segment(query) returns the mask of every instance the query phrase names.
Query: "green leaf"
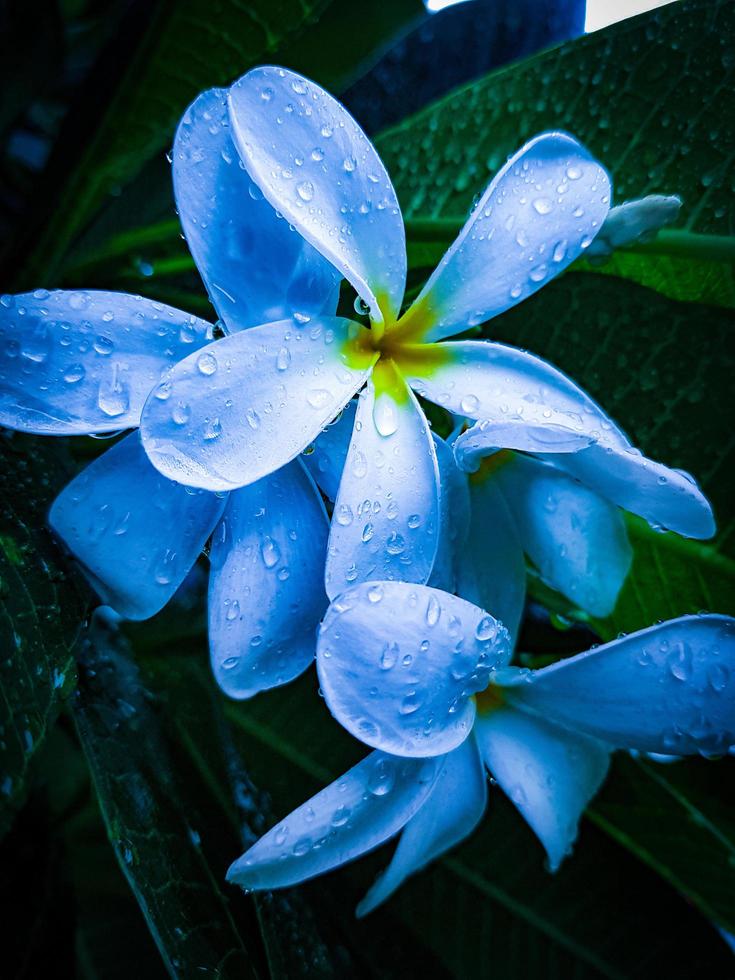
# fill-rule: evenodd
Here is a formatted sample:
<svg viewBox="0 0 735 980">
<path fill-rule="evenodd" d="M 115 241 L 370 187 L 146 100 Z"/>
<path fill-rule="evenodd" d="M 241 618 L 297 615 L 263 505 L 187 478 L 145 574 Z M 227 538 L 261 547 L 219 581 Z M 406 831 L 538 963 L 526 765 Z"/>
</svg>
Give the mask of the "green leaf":
<svg viewBox="0 0 735 980">
<path fill-rule="evenodd" d="M 6 832 L 14 812 L 25 798 L 30 766 L 76 679 L 72 651 L 85 606 L 84 592 L 63 568 L 61 557 L 45 526 L 47 507 L 69 471 L 60 445 L 5 434 L 0 440 L 0 651 L 0 684 L 3 694 L 0 706 L 0 773 L 0 833 Z"/>
<path fill-rule="evenodd" d="M 735 764 L 732 760 L 713 763 L 691 760 L 662 765 L 621 755 L 602 791 L 593 802 L 589 812 L 592 820 L 672 884 L 707 916 L 731 933 L 735 932 L 735 824 L 733 820 L 733 779 Z"/>
<path fill-rule="evenodd" d="M 145 163 L 171 145 L 176 125 L 187 104 L 206 88 L 228 84 L 259 62 L 283 63 L 298 70 L 302 64 L 323 83 L 334 90 L 354 78 L 363 63 L 377 56 L 392 35 L 408 27 L 425 11 L 419 0 L 402 0 L 386 5 L 375 2 L 366 5 L 359 30 L 351 30 L 349 45 L 336 38 L 355 11 L 349 0 L 259 0 L 245 4 L 237 0 L 224 0 L 214 8 L 208 0 L 173 3 L 159 0 L 145 14 L 145 27 L 116 65 L 115 88 L 93 116 L 93 104 L 85 102 L 66 126 L 67 172 L 54 173 L 64 155 L 60 150 L 48 174 L 54 196 L 44 202 L 43 227 L 33 231 L 40 235 L 22 272 L 22 281 L 29 287 L 57 279 L 66 251 L 103 203 L 142 170 Z M 106 49 L 102 58 L 114 58 L 114 53 Z"/>
<path fill-rule="evenodd" d="M 213 827 L 204 823 L 206 812 L 195 804 L 192 785 L 172 763 L 170 750 L 149 692 L 144 688 L 125 641 L 113 623 L 98 614 L 80 653 L 80 685 L 73 705 L 77 728 L 90 767 L 112 846 L 171 976 L 194 976 L 202 970 L 218 977 L 256 977 L 262 974 L 257 965 L 261 951 L 235 922 L 233 908 L 221 889 L 225 869 L 217 852 L 222 843 L 237 848 L 237 836 L 225 822 Z"/>
<path fill-rule="evenodd" d="M 377 145 L 396 186 L 408 224 L 422 224 L 425 243 L 432 223 L 460 228 L 472 201 L 510 154 L 536 133 L 557 129 L 568 130 L 588 146 L 611 172 L 618 201 L 658 192 L 679 194 L 685 203 L 680 220 L 687 231 L 725 237 L 732 233 L 732 193 L 729 177 L 732 159 L 735 90 L 730 46 L 735 26 L 735 7 L 726 0 L 686 0 L 625 21 L 496 72 L 459 89 L 378 137 Z M 609 271 L 656 288 L 674 298 L 731 304 L 733 295 L 732 259 L 698 258 L 696 270 L 680 276 L 683 262 L 664 261 L 657 252 L 641 250 L 634 259 L 615 260 Z M 414 262 L 427 257 L 426 244 L 412 258 Z M 444 241 L 444 233 L 431 237 L 435 245 Z"/>
</svg>

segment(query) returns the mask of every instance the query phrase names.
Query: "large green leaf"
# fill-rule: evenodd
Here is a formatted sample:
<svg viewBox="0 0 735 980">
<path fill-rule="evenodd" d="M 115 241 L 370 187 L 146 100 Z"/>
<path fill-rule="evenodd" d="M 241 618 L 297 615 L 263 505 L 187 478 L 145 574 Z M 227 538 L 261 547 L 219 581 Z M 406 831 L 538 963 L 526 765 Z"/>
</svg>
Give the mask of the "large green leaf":
<svg viewBox="0 0 735 980">
<path fill-rule="evenodd" d="M 735 89 L 730 51 L 735 23 L 735 7 L 726 0 L 686 0 L 621 23 L 499 71 L 458 90 L 380 136 L 376 143 L 394 180 L 405 215 L 425 239 L 440 243 L 460 228 L 472 200 L 508 157 L 528 138 L 545 130 L 564 129 L 583 140 L 611 172 L 618 201 L 658 192 L 679 194 L 685 200 L 680 224 L 695 236 L 683 253 L 696 262 L 696 270 L 685 271 L 681 239 L 671 255 L 666 250 L 649 248 L 611 266 L 613 272 L 656 287 L 674 298 L 733 304 L 733 239 L 726 239 L 725 258 L 703 254 L 702 235 L 732 236 L 732 190 L 730 184 L 735 118 Z M 437 253 L 424 247 L 411 257 L 418 263 Z"/>
<path fill-rule="evenodd" d="M 23 801 L 27 788 L 29 767 L 76 679 L 72 650 L 86 603 L 81 590 L 60 564 L 61 558 L 45 525 L 47 507 L 69 471 L 59 447 L 5 434 L 0 439 L 0 683 L 3 695 L 0 704 L 0 779 L 0 834 L 6 830 L 16 807 Z"/>
<path fill-rule="evenodd" d="M 192 787 L 172 765 L 170 750 L 148 693 L 142 683 L 125 642 L 115 626 L 96 614 L 94 624 L 80 651 L 80 680 L 73 706 L 78 732 L 91 770 L 111 844 L 169 972 L 174 976 L 193 976 L 201 969 L 221 978 L 262 976 L 258 966 L 261 950 L 234 921 L 233 910 L 220 886 L 223 869 L 211 856 L 213 843 L 238 838 L 226 824 L 220 827 L 216 837 L 202 822 L 206 814 L 194 804 Z"/>
<path fill-rule="evenodd" d="M 386 6 L 376 2 L 365 4 L 360 31 L 353 31 L 348 46 L 337 40 L 354 8 L 347 0 L 258 0 L 245 4 L 237 0 L 225 0 L 214 7 L 208 0 L 189 0 L 179 3 L 157 0 L 141 19 L 141 8 L 135 9 L 134 39 L 128 51 L 123 42 L 102 54 L 114 70 L 114 85 L 105 99 L 82 101 L 62 132 L 60 145 L 49 166 L 41 227 L 31 229 L 38 237 L 20 274 L 20 281 L 28 287 L 55 280 L 68 247 L 103 203 L 141 170 L 146 162 L 170 146 L 176 124 L 187 104 L 203 89 L 228 84 L 257 63 L 285 63 L 298 70 L 302 64 L 330 88 L 338 88 L 355 77 L 362 63 L 376 57 L 389 37 L 411 25 L 424 12 L 420 0 L 398 0 Z"/>
</svg>

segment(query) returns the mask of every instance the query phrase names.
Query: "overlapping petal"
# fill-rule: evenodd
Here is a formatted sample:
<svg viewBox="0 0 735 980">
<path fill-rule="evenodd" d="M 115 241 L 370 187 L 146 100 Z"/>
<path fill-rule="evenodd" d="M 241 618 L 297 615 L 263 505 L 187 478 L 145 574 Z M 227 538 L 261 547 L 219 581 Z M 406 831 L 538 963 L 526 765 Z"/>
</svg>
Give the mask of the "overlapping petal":
<svg viewBox="0 0 735 980">
<path fill-rule="evenodd" d="M 498 707 L 488 713 L 478 712 L 475 732 L 485 763 L 493 776 L 527 821 L 545 848 L 551 870 L 555 871 L 569 853 L 577 835 L 579 821 L 585 808 L 604 780 L 609 766 L 610 748 L 596 739 L 565 730 L 540 717 L 530 716 L 506 707 Z"/>
<path fill-rule="evenodd" d="M 581 427 L 560 421 L 552 425 L 519 418 L 500 422 L 481 421 L 459 437 L 455 444 L 455 453 L 459 466 L 473 470 L 482 458 L 501 446 L 540 455 L 602 497 L 623 508 L 638 514 L 650 522 L 692 538 L 707 539 L 715 533 L 715 523 L 710 505 L 692 478 L 681 471 L 671 469 L 645 456 L 628 442 L 607 431 L 596 429 L 594 418 L 585 418 Z"/>
<path fill-rule="evenodd" d="M 435 588 L 450 592 L 460 591 L 457 586 L 460 566 L 470 524 L 470 497 L 466 475 L 456 465 L 452 448 L 447 442 L 434 434 L 434 443 L 439 471 L 440 493 L 439 540 L 433 569 L 427 584 Z"/>
<path fill-rule="evenodd" d="M 179 363 L 147 401 L 141 422 L 143 441 L 152 463 L 165 475 L 186 484 L 214 490 L 232 489 L 251 483 L 286 464 L 305 448 L 361 387 L 369 372 L 373 357 L 348 347 L 354 331 L 362 329 L 345 318 L 319 317 L 301 325 L 290 319 L 253 328 L 221 339 Z"/>
<path fill-rule="evenodd" d="M 399 363 L 411 386 L 420 394 L 456 415 L 496 423 L 522 421 L 539 426 L 539 432 L 549 432 L 549 449 L 559 446 L 560 436 L 567 443 L 570 436 L 581 435 L 586 439 L 606 437 L 613 444 L 628 444 L 624 436 L 591 397 L 560 371 L 540 358 L 519 349 L 485 341 L 460 341 L 431 345 L 408 345 L 400 350 Z"/>
<path fill-rule="evenodd" d="M 430 791 L 442 766 L 443 759 L 400 759 L 374 751 L 349 771 L 296 810 L 267 833 L 228 869 L 227 880 L 249 889 L 280 888 L 295 884 L 335 868 L 368 852 L 387 840 L 401 829 L 423 803 Z"/>
<path fill-rule="evenodd" d="M 427 421 L 410 390 L 390 362 L 380 361 L 358 401 L 354 430 L 334 508 L 326 566 L 327 593 L 332 598 L 351 585 L 373 580 L 399 580 L 424 584 L 431 574 L 437 549 L 439 532 L 439 476 L 434 445 Z"/>
<path fill-rule="evenodd" d="M 316 629 L 328 603 L 322 580 L 329 524 L 319 492 L 298 458 L 273 474 L 249 486 L 233 491 L 212 542 L 208 610 L 212 669 L 221 688 L 232 697 L 245 698 L 293 679 L 309 666 L 314 657 Z"/>
<path fill-rule="evenodd" d="M 629 635 L 522 677 L 503 682 L 506 699 L 513 704 L 566 727 L 598 737 L 617 747 L 675 755 L 725 753 L 735 742 L 735 620 L 714 614 L 678 618 Z"/>
<path fill-rule="evenodd" d="M 533 562 L 546 583 L 561 592 L 589 613 L 603 617 L 611 614 L 631 564 L 632 552 L 622 515 L 618 509 L 553 466 L 527 456 L 514 455 L 495 470 L 494 477 L 513 515 L 523 549 Z"/>
<path fill-rule="evenodd" d="M 116 431 L 137 425 L 146 398 L 172 364 L 211 341 L 211 326 L 196 317 L 163 304 L 129 294 L 103 291 L 38 291 L 0 299 L 0 425 L 27 432 L 51 435 L 70 435 Z"/>
<path fill-rule="evenodd" d="M 53 502 L 49 517 L 51 526 L 69 547 L 100 597 L 124 618 L 135 620 L 145 619 L 155 614 L 169 601 L 193 565 L 221 515 L 226 503 L 226 496 L 187 488 L 167 480 L 150 464 L 136 431 L 123 439 L 98 458 L 69 483 Z"/>
<path fill-rule="evenodd" d="M 173 151 L 173 180 L 178 211 L 189 247 L 215 307 L 229 332 L 297 315 L 334 314 L 340 285 L 334 268 L 275 212 L 244 170 L 231 136 L 226 89 L 212 89 L 200 95 L 186 111 L 177 130 Z"/>
<path fill-rule="evenodd" d="M 470 695 L 486 686 L 491 669 L 506 663 L 511 651 L 507 632 L 493 617 L 464 600 L 425 586 L 396 582 L 372 582 L 347 590 L 332 603 L 324 619 L 317 642 L 317 666 L 321 688 L 330 711 L 345 728 L 370 746 L 402 756 L 430 756 L 452 751 L 469 735 L 476 709 Z"/>
<path fill-rule="evenodd" d="M 483 474 L 479 478 L 471 477 L 469 485 L 471 521 L 464 548 L 460 553 L 458 584 L 458 592 L 467 600 L 484 609 L 492 610 L 515 640 L 517 636 L 526 596 L 526 566 L 517 527 L 500 488 L 491 475 Z"/>
<path fill-rule="evenodd" d="M 336 499 L 352 436 L 358 401 L 354 400 L 347 403 L 338 417 L 323 430 L 312 445 L 305 450 L 302 458 L 313 478 L 326 497 L 333 503 Z"/>
<path fill-rule="evenodd" d="M 410 875 L 420 870 L 471 834 L 483 816 L 487 801 L 487 782 L 475 739 L 469 738 L 446 756 L 436 781 L 420 808 L 405 826 L 390 864 L 372 886 L 357 908 L 358 917 L 365 916 L 392 895 Z"/>
<path fill-rule="evenodd" d="M 228 93 L 233 136 L 248 171 L 272 206 L 283 215 L 347 278 L 370 307 L 373 320 L 397 318 L 405 286 L 407 264 L 403 223 L 395 191 L 388 175 L 372 144 L 343 106 L 313 82 L 283 68 L 257 67 L 234 84 Z"/>
<path fill-rule="evenodd" d="M 592 241 L 609 211 L 611 189 L 608 175 L 583 146 L 568 134 L 551 132 L 535 137 L 510 159 L 491 182 L 456 239 L 397 329 L 403 334 L 427 342 L 455 334 L 491 318 L 531 295 L 576 259 Z"/>
</svg>

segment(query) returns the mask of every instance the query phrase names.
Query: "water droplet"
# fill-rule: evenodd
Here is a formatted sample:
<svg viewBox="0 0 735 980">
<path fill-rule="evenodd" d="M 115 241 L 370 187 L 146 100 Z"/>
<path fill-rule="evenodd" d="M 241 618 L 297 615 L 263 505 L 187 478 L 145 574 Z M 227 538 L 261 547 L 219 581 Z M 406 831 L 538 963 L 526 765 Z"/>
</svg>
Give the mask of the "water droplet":
<svg viewBox="0 0 735 980">
<path fill-rule="evenodd" d="M 74 384 L 82 380 L 85 376 L 85 368 L 80 364 L 73 364 L 67 368 L 64 374 L 64 379 L 67 383 Z"/>
<path fill-rule="evenodd" d="M 400 712 L 402 715 L 406 715 L 414 713 L 422 707 L 422 702 L 416 691 L 412 691 L 404 697 L 400 707 Z"/>
<path fill-rule="evenodd" d="M 213 375 L 217 369 L 217 363 L 216 359 L 212 353 L 206 352 L 199 356 L 197 363 L 197 367 L 201 374 L 207 376 Z"/>
<path fill-rule="evenodd" d="M 278 562 L 280 558 L 280 549 L 277 543 L 269 536 L 265 536 L 261 544 L 261 553 L 263 562 L 267 568 L 273 568 Z"/>
<path fill-rule="evenodd" d="M 312 389 L 307 395 L 307 401 L 310 406 L 315 409 L 319 409 L 324 407 L 331 401 L 332 397 L 331 393 L 325 389 Z"/>
<path fill-rule="evenodd" d="M 248 424 L 251 429 L 255 430 L 259 427 L 260 423 L 260 417 L 256 410 L 252 407 L 247 409 L 246 414 L 246 420 Z"/>
<path fill-rule="evenodd" d="M 380 668 L 385 671 L 392 669 L 396 663 L 401 650 L 396 642 L 391 643 L 386 643 L 382 652 L 379 663 Z"/>
<path fill-rule="evenodd" d="M 114 342 L 110 338 L 103 336 L 97 336 L 94 341 L 94 350 L 99 354 L 103 356 L 108 356 L 114 351 Z"/>
<path fill-rule="evenodd" d="M 397 556 L 403 553 L 406 548 L 406 544 L 404 538 L 396 532 L 391 532 L 386 541 L 386 550 L 389 555 L 393 556 Z"/>
<path fill-rule="evenodd" d="M 382 600 L 383 596 L 383 587 L 379 584 L 372 584 L 367 591 L 367 598 L 371 603 L 376 604 Z"/>
<path fill-rule="evenodd" d="M 238 618 L 240 614 L 240 606 L 238 600 L 233 600 L 228 606 L 226 612 L 226 620 L 231 622 Z"/>
<path fill-rule="evenodd" d="M 395 783 L 396 774 L 395 771 L 395 763 L 391 760 L 384 758 L 380 758 L 374 765 L 369 777 L 367 787 L 369 791 L 372 795 L 379 796 L 387 795 L 392 789 Z"/>
<path fill-rule="evenodd" d="M 553 204 L 550 199 L 541 197 L 533 201 L 533 207 L 536 212 L 541 215 L 549 214 L 553 208 Z"/>
<path fill-rule="evenodd" d="M 428 599 L 425 616 L 425 619 L 428 626 L 433 627 L 438 623 L 441 613 L 441 607 L 439 602 L 433 594 L 430 594 Z"/>
<path fill-rule="evenodd" d="M 471 415 L 477 411 L 479 407 L 479 399 L 473 394 L 467 394 L 461 399 L 460 406 L 462 412 L 468 415 Z"/>
<path fill-rule="evenodd" d="M 277 357 L 277 371 L 283 371 L 287 370 L 291 362 L 291 355 L 289 349 L 283 346 L 279 351 Z"/>
<path fill-rule="evenodd" d="M 175 424 L 180 425 L 185 425 L 189 421 L 191 414 L 190 406 L 186 402 L 179 401 L 174 407 L 172 411 L 172 419 Z"/>
<path fill-rule="evenodd" d="M 577 166 L 569 166 L 566 171 L 566 176 L 571 180 L 577 180 L 581 178 L 583 174 L 583 172 L 581 168 Z"/>
<path fill-rule="evenodd" d="M 381 393 L 377 397 L 374 403 L 373 410 L 373 419 L 377 430 L 380 435 L 384 437 L 388 437 L 392 435 L 397 431 L 399 426 L 397 406 L 391 397 L 387 394 Z"/>
<path fill-rule="evenodd" d="M 313 199 L 314 193 L 314 186 L 310 180 L 299 182 L 296 186 L 296 190 L 300 199 L 305 202 L 309 202 Z"/>
</svg>

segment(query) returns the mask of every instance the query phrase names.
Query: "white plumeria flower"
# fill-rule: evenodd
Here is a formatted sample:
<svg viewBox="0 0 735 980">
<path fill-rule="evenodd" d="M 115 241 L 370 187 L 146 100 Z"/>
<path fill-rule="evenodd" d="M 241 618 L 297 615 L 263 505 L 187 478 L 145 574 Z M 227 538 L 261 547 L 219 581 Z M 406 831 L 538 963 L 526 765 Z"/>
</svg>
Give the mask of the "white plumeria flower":
<svg viewBox="0 0 735 980">
<path fill-rule="evenodd" d="M 273 828 L 230 867 L 228 879 L 249 889 L 271 889 L 296 884 L 362 855 L 404 829 L 392 862 L 357 909 L 364 914 L 383 901 L 409 876 L 470 834 L 484 814 L 487 797 L 485 767 L 513 802 L 545 847 L 551 871 L 556 869 L 575 843 L 580 815 L 605 778 L 611 752 L 618 748 L 670 755 L 723 754 L 735 743 L 735 619 L 716 615 L 685 616 L 623 637 L 535 672 L 508 666 L 512 646 L 505 627 L 477 606 L 429 587 L 395 582 L 371 582 L 349 589 L 332 603 L 320 630 L 317 659 L 321 687 L 332 714 L 351 732 L 376 751 Z"/>
<path fill-rule="evenodd" d="M 169 398 L 149 397 L 141 421 L 142 440 L 153 464 L 171 479 L 218 492 L 249 484 L 285 464 L 304 450 L 363 386 L 330 534 L 326 578 L 330 598 L 352 583 L 377 578 L 427 582 L 436 559 L 441 504 L 437 460 L 429 425 L 413 392 L 477 422 L 492 424 L 502 446 L 503 425 L 514 444 L 521 430 L 537 451 L 571 455 L 583 447 L 598 446 L 590 483 L 605 484 L 613 498 L 632 480 L 643 515 L 693 536 L 708 536 L 713 526 L 708 504 L 688 479 L 642 457 L 592 399 L 554 367 L 519 349 L 483 341 L 437 342 L 500 313 L 529 296 L 583 252 L 599 230 L 609 209 L 609 175 L 574 138 L 562 133 L 546 133 L 530 141 L 496 174 L 465 226 L 413 305 L 401 316 L 407 266 L 403 223 L 395 190 L 373 146 L 344 108 L 317 85 L 285 69 L 264 66 L 248 73 L 228 90 L 231 131 L 244 165 L 260 192 L 355 288 L 371 312 L 371 330 L 345 318 L 308 313 L 226 337 L 180 362 L 164 382 Z"/>
</svg>

